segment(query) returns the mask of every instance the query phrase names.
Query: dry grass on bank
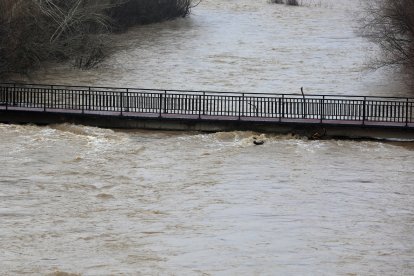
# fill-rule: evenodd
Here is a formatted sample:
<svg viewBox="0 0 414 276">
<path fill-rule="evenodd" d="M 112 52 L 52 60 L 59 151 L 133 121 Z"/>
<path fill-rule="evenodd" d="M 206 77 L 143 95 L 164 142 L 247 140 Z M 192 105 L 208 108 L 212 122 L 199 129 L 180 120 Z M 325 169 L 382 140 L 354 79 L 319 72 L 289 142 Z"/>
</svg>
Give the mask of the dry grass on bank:
<svg viewBox="0 0 414 276">
<path fill-rule="evenodd" d="M 24 73 L 44 61 L 71 61 L 76 66 L 82 68 L 90 68 L 96 65 L 105 57 L 108 46 L 107 34 L 114 30 L 125 30 L 129 25 L 151 23 L 188 15 L 191 7 L 191 0 L 162 0 L 158 1 L 150 0 L 0 0 L 0 75 L 11 72 Z"/>
</svg>

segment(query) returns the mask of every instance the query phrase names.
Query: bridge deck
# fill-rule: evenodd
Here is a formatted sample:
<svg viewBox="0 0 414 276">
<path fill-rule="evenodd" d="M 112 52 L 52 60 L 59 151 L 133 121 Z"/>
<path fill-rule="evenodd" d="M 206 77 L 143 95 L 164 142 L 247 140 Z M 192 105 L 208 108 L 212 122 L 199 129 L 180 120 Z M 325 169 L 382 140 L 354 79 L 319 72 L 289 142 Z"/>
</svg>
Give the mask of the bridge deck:
<svg viewBox="0 0 414 276">
<path fill-rule="evenodd" d="M 336 125 L 351 126 L 363 126 L 379 128 L 414 128 L 414 123 L 389 122 L 379 121 L 368 121 L 346 120 L 315 119 L 301 118 L 271 118 L 252 116 L 226 116 L 204 115 L 180 114 L 169 114 L 151 113 L 119 111 L 101 111 L 62 109 L 33 108 L 9 106 L 8 105 L 7 110 L 14 111 L 31 112 L 42 112 L 67 114 L 90 115 L 116 117 L 135 118 L 137 119 L 142 118 L 146 118 L 176 120 L 191 120 L 214 121 L 231 121 L 235 122 L 237 121 L 261 123 L 288 124 Z M 6 110 L 5 105 L 0 105 L 0 110 Z"/>
</svg>

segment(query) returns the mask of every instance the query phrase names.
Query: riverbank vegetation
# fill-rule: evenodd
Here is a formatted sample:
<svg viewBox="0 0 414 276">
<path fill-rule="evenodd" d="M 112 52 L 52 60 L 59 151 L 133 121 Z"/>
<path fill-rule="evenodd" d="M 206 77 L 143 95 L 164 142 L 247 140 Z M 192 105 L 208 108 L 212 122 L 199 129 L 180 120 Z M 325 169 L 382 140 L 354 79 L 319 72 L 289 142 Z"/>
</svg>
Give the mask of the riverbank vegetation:
<svg viewBox="0 0 414 276">
<path fill-rule="evenodd" d="M 362 20 L 362 34 L 380 47 L 382 54 L 379 59 L 375 60 L 373 65 L 375 68 L 386 67 L 396 67 L 404 70 L 410 77 L 410 82 L 414 84 L 414 0 L 369 0 L 366 4 L 365 9 L 365 13 Z"/>
<path fill-rule="evenodd" d="M 144 24 L 158 22 L 188 15 L 192 6 L 191 0 L 161 0 L 157 1 L 151 0 L 0 0 L 0 76 L 10 72 L 25 73 L 45 61 L 70 61 L 77 67 L 86 69 L 95 66 L 106 56 L 109 46 L 108 34 L 115 31 L 122 31 L 131 26 L 138 24 Z"/>
</svg>

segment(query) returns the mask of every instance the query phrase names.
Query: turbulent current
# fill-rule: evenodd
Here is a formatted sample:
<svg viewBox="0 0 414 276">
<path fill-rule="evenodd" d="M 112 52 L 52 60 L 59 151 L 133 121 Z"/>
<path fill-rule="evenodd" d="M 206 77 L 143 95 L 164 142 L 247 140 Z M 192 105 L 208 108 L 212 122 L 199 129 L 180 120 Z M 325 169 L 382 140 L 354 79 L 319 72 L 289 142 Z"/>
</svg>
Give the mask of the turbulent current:
<svg viewBox="0 0 414 276">
<path fill-rule="evenodd" d="M 333 140 L 312 141 L 296 136 L 282 136 L 249 132 L 203 133 L 111 130 L 65 124 L 46 126 L 0 125 L 0 275 L 327 275 L 414 275 L 414 144 L 410 142 Z M 126 33 L 113 36 L 117 49 L 100 67 L 90 71 L 78 71 L 67 65 L 51 65 L 35 73 L 28 81 L 39 83 L 105 85 L 156 88 L 280 93 L 298 92 L 302 85 L 307 93 L 404 96 L 410 95 L 401 78 L 388 71 L 370 71 L 367 64 L 376 51 L 374 46 L 356 34 L 359 1 L 308 1 L 304 8 L 270 4 L 263 0 L 204 0 L 189 18 L 134 28 Z M 266 142 L 261 147 L 253 144 L 254 136 Z"/>
</svg>

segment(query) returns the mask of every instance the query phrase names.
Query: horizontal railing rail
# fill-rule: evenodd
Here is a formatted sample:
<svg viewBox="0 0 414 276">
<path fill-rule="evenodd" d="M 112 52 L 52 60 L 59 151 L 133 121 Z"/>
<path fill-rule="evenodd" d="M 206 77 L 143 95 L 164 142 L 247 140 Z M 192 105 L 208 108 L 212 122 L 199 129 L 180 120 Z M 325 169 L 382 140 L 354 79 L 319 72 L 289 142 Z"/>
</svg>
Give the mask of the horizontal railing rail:
<svg viewBox="0 0 414 276">
<path fill-rule="evenodd" d="M 407 127 L 414 123 L 414 98 L 359 96 L 340 96 L 318 95 L 246 93 L 228 92 L 200 91 L 172 90 L 132 88 L 98 87 L 30 84 L 6 83 L 0 83 L 0 108 L 5 109 L 17 108 L 53 112 L 100 112 L 110 115 L 125 115 L 134 113 L 155 114 L 159 116 L 171 115 L 192 115 L 201 119 L 206 116 L 229 117 L 239 119 L 246 118 L 255 119 L 279 119 L 306 120 L 310 122 L 316 122 L 345 121 L 366 123 L 370 122 L 389 123 L 397 123 Z"/>
</svg>

